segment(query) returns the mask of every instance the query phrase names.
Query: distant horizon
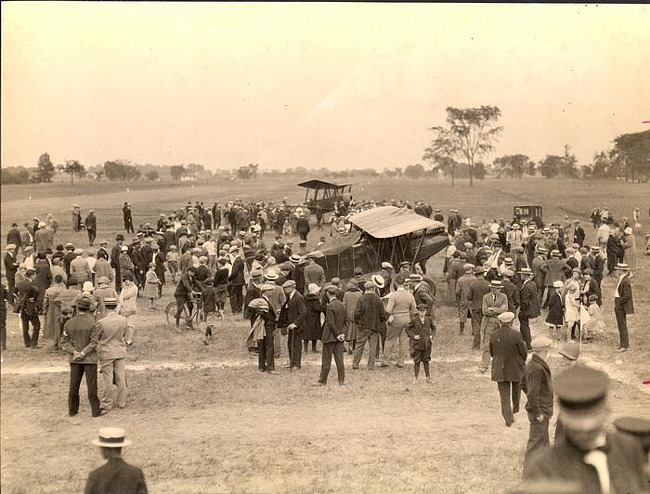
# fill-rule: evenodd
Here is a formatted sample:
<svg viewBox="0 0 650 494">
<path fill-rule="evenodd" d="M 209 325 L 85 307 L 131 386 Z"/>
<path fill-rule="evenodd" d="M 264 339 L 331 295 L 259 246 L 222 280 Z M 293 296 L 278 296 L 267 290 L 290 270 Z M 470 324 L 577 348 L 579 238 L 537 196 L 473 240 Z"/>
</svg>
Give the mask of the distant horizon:
<svg viewBox="0 0 650 494">
<path fill-rule="evenodd" d="M 590 5 L 295 3 L 291 4 L 203 3 L 3 2 L 2 7 L 2 167 L 35 166 L 39 156 L 47 151 L 55 165 L 74 158 L 88 168 L 116 158 L 164 166 L 197 163 L 211 170 L 236 168 L 253 162 L 270 171 L 299 167 L 337 171 L 351 168 L 393 169 L 420 163 L 432 136 L 429 127 L 445 124 L 445 107 L 499 106 L 504 130 L 493 153 L 481 160 L 487 164 L 502 155 L 525 154 L 537 163 L 548 155 L 562 155 L 568 143 L 581 166 L 591 163 L 594 154 L 607 149 L 618 135 L 650 129 L 650 95 L 646 84 L 650 77 L 650 5 Z"/>
</svg>

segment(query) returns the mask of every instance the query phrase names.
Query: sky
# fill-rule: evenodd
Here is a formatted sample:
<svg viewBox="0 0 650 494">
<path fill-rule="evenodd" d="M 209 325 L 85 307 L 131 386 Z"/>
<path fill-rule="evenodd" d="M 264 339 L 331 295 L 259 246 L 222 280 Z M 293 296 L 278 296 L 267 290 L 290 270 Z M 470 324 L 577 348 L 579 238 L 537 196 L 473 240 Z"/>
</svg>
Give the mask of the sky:
<svg viewBox="0 0 650 494">
<path fill-rule="evenodd" d="M 374 167 L 379 170 L 422 162 L 423 151 L 433 137 L 428 128 L 445 123 L 445 108 L 496 105 L 501 109 L 503 132 L 487 162 L 500 155 L 522 153 L 538 161 L 548 154 L 562 154 L 567 143 L 583 165 L 591 162 L 594 152 L 609 148 L 614 136 L 650 129 L 650 82 L 650 7 L 645 5 L 331 4 L 180 3 L 2 2 L 2 166 L 35 166 L 40 154 L 47 151 L 55 164 L 74 158 L 89 167 L 115 158 L 160 165 L 198 163 L 212 169 L 259 163 L 262 169 L 296 167 L 341 169 Z"/>
</svg>

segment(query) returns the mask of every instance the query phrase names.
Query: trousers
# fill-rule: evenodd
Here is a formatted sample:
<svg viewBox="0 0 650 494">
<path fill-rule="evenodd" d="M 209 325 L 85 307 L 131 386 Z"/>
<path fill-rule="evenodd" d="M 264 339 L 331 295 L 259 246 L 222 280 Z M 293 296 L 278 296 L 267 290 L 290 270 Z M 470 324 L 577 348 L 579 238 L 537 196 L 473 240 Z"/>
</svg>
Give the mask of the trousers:
<svg viewBox="0 0 650 494">
<path fill-rule="evenodd" d="M 500 396 L 501 412 L 506 424 L 509 425 L 514 422 L 514 417 L 513 412 L 515 413 L 519 411 L 521 391 L 519 382 L 502 381 L 497 383 Z"/>
<path fill-rule="evenodd" d="M 618 307 L 615 303 L 615 314 L 619 333 L 620 347 L 623 348 L 629 348 L 629 335 L 628 331 L 626 317 L 626 312 L 622 307 Z"/>
<path fill-rule="evenodd" d="M 518 319 L 520 323 L 520 331 L 528 349 L 531 349 L 531 342 L 530 323 L 530 319 L 528 316 L 524 315 L 520 312 L 518 315 Z"/>
<path fill-rule="evenodd" d="M 384 348 L 383 361 L 383 365 L 389 365 L 391 357 L 394 356 L 397 349 L 397 365 L 401 367 L 405 364 L 406 353 L 408 346 L 408 337 L 405 331 L 410 322 L 410 316 L 407 314 L 403 316 L 399 315 L 394 317 L 392 324 L 387 325 L 387 333 Z"/>
<path fill-rule="evenodd" d="M 470 309 L 472 328 L 473 340 L 473 344 L 472 349 L 480 349 L 481 333 L 481 329 L 480 329 L 482 317 L 482 309 Z"/>
<path fill-rule="evenodd" d="M 524 458 L 524 477 L 528 465 L 531 459 L 535 457 L 539 452 L 550 446 L 549 429 L 549 417 L 544 416 L 544 419 L 540 422 L 528 411 L 528 417 L 530 424 L 529 437 Z"/>
<path fill-rule="evenodd" d="M 374 369 L 375 361 L 379 345 L 379 332 L 370 330 L 358 328 L 357 334 L 356 345 L 354 352 L 353 363 L 353 368 L 358 368 L 359 364 L 361 360 L 366 342 L 369 344 L 368 365 L 368 369 L 370 370 Z"/>
<path fill-rule="evenodd" d="M 103 379 L 103 390 L 101 400 L 101 408 L 105 410 L 110 410 L 116 405 L 120 408 L 124 408 L 126 405 L 127 392 L 125 366 L 125 357 L 116 359 L 102 360 L 101 367 Z"/>
<path fill-rule="evenodd" d="M 91 407 L 92 416 L 98 416 L 100 413 L 100 403 L 97 392 L 97 364 L 70 363 L 70 378 L 68 400 L 68 407 L 69 415 L 73 416 L 78 413 L 79 405 L 79 390 L 82 379 L 85 373 L 88 397 Z"/>
<path fill-rule="evenodd" d="M 344 357 L 344 343 L 339 341 L 335 342 L 327 343 L 323 343 L 321 373 L 318 382 L 323 384 L 327 384 L 329 374 L 331 367 L 332 355 L 334 358 L 337 370 L 339 384 L 343 384 L 345 380 Z"/>
<path fill-rule="evenodd" d="M 263 339 L 257 340 L 258 346 L 258 366 L 259 370 L 264 372 L 269 371 L 275 371 L 274 352 L 274 334 L 270 332 L 266 334 Z"/>
<path fill-rule="evenodd" d="M 302 330 L 298 331 L 295 329 L 289 329 L 287 343 L 290 363 L 290 367 L 301 368 L 302 346 L 301 342 Z"/>
<path fill-rule="evenodd" d="M 35 311 L 31 313 L 23 311 L 21 314 L 21 318 L 23 338 L 25 347 L 36 348 L 38 342 L 40 330 L 40 320 L 38 315 Z M 32 326 L 32 331 L 31 338 L 29 332 L 29 326 L 30 322 Z"/>
<path fill-rule="evenodd" d="M 243 285 L 231 285 L 229 288 L 229 297 L 231 308 L 233 314 L 242 312 L 243 298 Z"/>
<path fill-rule="evenodd" d="M 489 350 L 489 346 L 491 334 L 494 329 L 498 328 L 498 321 L 496 317 L 492 317 L 487 320 L 484 330 L 483 328 L 483 348 L 484 348 L 482 356 L 482 368 L 486 370 L 489 366 L 491 361 L 491 356 Z"/>
</svg>

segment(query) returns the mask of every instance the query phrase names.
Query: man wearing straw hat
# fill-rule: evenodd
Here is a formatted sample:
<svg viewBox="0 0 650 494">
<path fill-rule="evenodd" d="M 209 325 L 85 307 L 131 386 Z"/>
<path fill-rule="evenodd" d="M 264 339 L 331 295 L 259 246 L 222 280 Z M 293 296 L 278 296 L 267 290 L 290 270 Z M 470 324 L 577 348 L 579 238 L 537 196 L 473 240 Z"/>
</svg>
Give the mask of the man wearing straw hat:
<svg viewBox="0 0 650 494">
<path fill-rule="evenodd" d="M 627 314 L 634 314 L 634 306 L 631 285 L 629 279 L 630 270 L 627 264 L 623 263 L 618 263 L 615 269 L 621 274 L 616 288 L 614 301 L 616 318 L 620 339 L 618 353 L 627 351 L 629 348 L 629 338 L 627 324 Z"/>
<path fill-rule="evenodd" d="M 578 366 L 564 372 L 556 378 L 555 386 L 560 410 L 559 419 L 564 426 L 566 437 L 564 441 L 542 452 L 536 457 L 531 459 L 524 472 L 524 478 L 543 480 L 571 480 L 578 483 L 582 493 L 629 493 L 648 492 L 644 483 L 644 470 L 645 461 L 641 444 L 633 438 L 617 432 L 607 432 L 610 412 L 610 406 L 608 401 L 609 379 L 605 373 L 586 367 Z"/>
<path fill-rule="evenodd" d="M 125 438 L 125 430 L 121 428 L 108 427 L 99 429 L 98 439 L 91 441 L 94 445 L 99 446 L 103 458 L 107 460 L 106 464 L 92 471 L 88 476 L 84 492 L 86 494 L 106 494 L 110 493 L 131 494 L 148 494 L 147 488 L 142 470 L 127 463 L 122 459 L 122 448 L 131 444 L 131 441 Z"/>
</svg>

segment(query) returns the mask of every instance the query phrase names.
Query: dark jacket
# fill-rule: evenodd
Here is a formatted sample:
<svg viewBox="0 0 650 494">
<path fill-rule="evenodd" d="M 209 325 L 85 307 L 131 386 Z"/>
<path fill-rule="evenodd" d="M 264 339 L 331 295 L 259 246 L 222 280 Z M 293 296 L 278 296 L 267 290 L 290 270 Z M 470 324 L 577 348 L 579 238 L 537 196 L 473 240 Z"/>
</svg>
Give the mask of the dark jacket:
<svg viewBox="0 0 650 494">
<path fill-rule="evenodd" d="M 38 302 L 39 304 L 40 293 L 38 288 L 31 280 L 25 279 L 17 283 L 14 289 L 16 304 L 22 303 L 19 312 L 31 315 L 38 314 L 39 309 Z"/>
<path fill-rule="evenodd" d="M 520 306 L 520 315 L 529 317 L 530 318 L 537 318 L 540 314 L 540 310 L 538 296 L 537 285 L 532 279 L 524 283 L 519 294 Z"/>
<path fill-rule="evenodd" d="M 303 296 L 296 290 L 290 298 L 288 297 L 281 310 L 278 327 L 284 328 L 293 323 L 296 327 L 295 333 L 297 334 L 302 332 L 303 327 L 307 310 Z"/>
<path fill-rule="evenodd" d="M 470 309 L 475 310 L 482 310 L 483 296 L 490 292 L 489 283 L 482 275 L 470 284 L 467 293 L 467 298 L 468 304 Z"/>
<path fill-rule="evenodd" d="M 542 414 L 547 418 L 553 417 L 553 395 L 552 376 L 548 365 L 542 358 L 534 353 L 525 367 L 523 377 L 521 381 L 521 389 L 527 394 L 527 399 L 526 410 L 536 417 Z"/>
<path fill-rule="evenodd" d="M 550 480 L 562 480 L 571 481 L 579 484 L 579 492 L 584 493 L 597 494 L 601 492 L 597 471 L 594 467 L 585 463 L 583 458 L 586 453 L 573 446 L 567 439 L 542 452 L 532 460 L 529 467 L 525 471 L 525 478 L 529 479 Z M 643 468 L 645 460 L 640 443 L 635 439 L 620 433 L 607 433 L 606 445 L 608 470 L 610 474 L 611 492 L 622 493 L 634 493 L 647 492 L 644 479 Z"/>
<path fill-rule="evenodd" d="M 305 318 L 305 323 L 303 327 L 303 334 L 302 336 L 304 340 L 317 340 L 321 339 L 322 333 L 322 329 L 320 316 L 324 309 L 323 305 L 321 303 L 319 294 L 306 294 L 304 297 L 305 303 L 307 310 Z"/>
<path fill-rule="evenodd" d="M 7 252 L 4 257 L 4 269 L 7 279 L 14 279 L 18 269 L 19 264 L 15 256 L 13 256 Z"/>
<path fill-rule="evenodd" d="M 260 287 L 252 282 L 247 286 L 246 294 L 244 299 L 243 318 L 251 320 L 252 325 L 253 321 L 252 317 L 253 315 L 253 310 L 248 307 L 251 301 L 256 298 L 261 298 L 262 294 Z"/>
<path fill-rule="evenodd" d="M 69 361 L 72 363 L 97 364 L 98 360 L 98 356 L 96 349 L 99 342 L 99 332 L 93 316 L 90 312 L 78 314 L 66 322 L 63 331 L 62 348 L 69 354 Z M 83 359 L 76 361 L 73 360 L 73 355 L 75 351 L 83 353 Z"/>
<path fill-rule="evenodd" d="M 415 351 L 429 350 L 432 347 L 431 338 L 435 336 L 436 331 L 436 327 L 429 315 L 425 316 L 424 321 L 420 319 L 419 314 L 411 314 L 411 323 L 405 330 L 411 341 L 411 349 Z M 414 340 L 414 335 L 420 335 L 420 340 Z"/>
<path fill-rule="evenodd" d="M 555 289 L 548 295 L 548 303 L 549 311 L 545 321 L 549 324 L 560 326 L 564 323 L 564 308 L 562 299 L 559 293 Z"/>
<path fill-rule="evenodd" d="M 322 333 L 322 339 L 323 343 L 335 343 L 339 334 L 344 333 L 344 329 L 346 316 L 346 309 L 342 302 L 336 298 L 334 298 L 325 306 L 325 322 Z"/>
<path fill-rule="evenodd" d="M 618 291 L 619 297 L 615 297 L 615 310 L 623 311 L 627 314 L 634 314 L 634 309 L 631 285 L 629 279 L 629 275 L 623 278 L 618 285 Z"/>
<path fill-rule="evenodd" d="M 517 286 L 511 281 L 507 279 L 503 279 L 503 291 L 507 297 L 508 303 L 508 311 L 514 313 L 515 313 L 520 304 L 519 290 Z"/>
<path fill-rule="evenodd" d="M 371 292 L 365 292 L 360 298 L 355 311 L 355 321 L 359 329 L 379 332 L 381 326 L 386 320 L 387 316 L 381 299 L 375 294 Z"/>
<path fill-rule="evenodd" d="M 14 227 L 15 228 L 10 229 L 8 233 L 7 234 L 7 245 L 10 244 L 14 244 L 17 248 L 17 249 L 21 247 L 21 235 L 19 229 Z"/>
<path fill-rule="evenodd" d="M 128 464 L 121 458 L 110 458 L 106 464 L 91 472 L 88 477 L 85 488 L 84 494 L 148 494 L 147 488 L 142 470 Z"/>
<path fill-rule="evenodd" d="M 490 337 L 489 348 L 490 354 L 493 358 L 491 372 L 491 380 L 498 382 L 520 382 L 522 377 L 527 355 L 527 347 L 521 333 L 507 326 L 502 326 L 501 328 L 493 332 Z"/>
<path fill-rule="evenodd" d="M 231 285 L 236 286 L 241 286 L 245 285 L 244 272 L 244 262 L 241 257 L 237 257 L 232 264 L 231 273 L 228 279 Z"/>
</svg>

